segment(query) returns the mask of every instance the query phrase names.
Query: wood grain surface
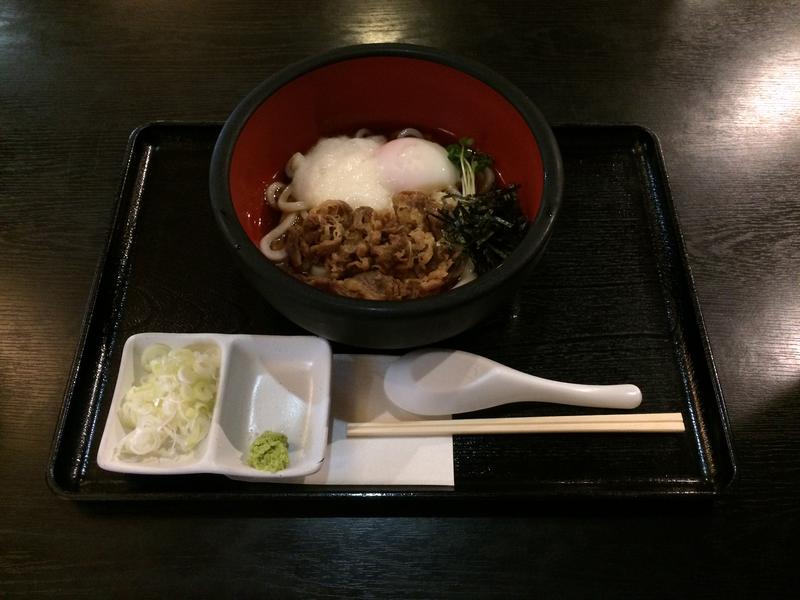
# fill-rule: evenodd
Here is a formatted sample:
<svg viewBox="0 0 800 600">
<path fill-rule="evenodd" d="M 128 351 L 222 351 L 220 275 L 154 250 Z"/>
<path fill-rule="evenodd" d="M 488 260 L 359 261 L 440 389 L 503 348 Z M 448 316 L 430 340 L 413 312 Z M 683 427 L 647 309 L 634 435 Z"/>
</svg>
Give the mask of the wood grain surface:
<svg viewBox="0 0 800 600">
<path fill-rule="evenodd" d="M 9 0 L 0 4 L 0 504 L 0 596 L 9 597 L 371 597 L 781 597 L 798 583 L 793 552 L 800 527 L 800 294 L 800 200 L 800 5 L 796 2 L 482 2 L 467 0 L 349 0 L 318 2 L 46 2 Z M 45 468 L 86 305 L 111 220 L 128 134 L 142 123 L 163 119 L 221 121 L 249 89 L 287 63 L 336 46 L 389 40 L 434 45 L 480 60 L 519 85 L 554 123 L 635 123 L 649 128 L 659 138 L 732 428 L 740 469 L 738 483 L 712 506 L 635 503 L 516 507 L 448 517 L 426 514 L 275 516 L 266 505 L 81 505 L 57 499 L 45 485 Z"/>
</svg>

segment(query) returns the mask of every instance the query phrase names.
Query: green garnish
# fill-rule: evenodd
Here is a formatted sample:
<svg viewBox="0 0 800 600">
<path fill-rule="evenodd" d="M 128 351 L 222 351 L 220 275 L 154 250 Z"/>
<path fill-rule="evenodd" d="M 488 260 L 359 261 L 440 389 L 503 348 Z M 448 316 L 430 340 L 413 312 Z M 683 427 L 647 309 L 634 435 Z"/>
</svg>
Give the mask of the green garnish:
<svg viewBox="0 0 800 600">
<path fill-rule="evenodd" d="M 450 211 L 443 211 L 436 215 L 443 223 L 443 232 L 447 242 L 461 248 L 472 260 L 477 274 L 482 274 L 497 266 L 514 251 L 525 234 L 528 222 L 520 207 L 517 193 L 518 185 L 511 185 L 478 194 L 467 195 L 453 194 L 446 196 L 456 200 L 455 206 Z"/>
<path fill-rule="evenodd" d="M 289 464 L 288 440 L 286 435 L 278 432 L 265 431 L 254 440 L 251 445 L 248 454 L 248 465 L 257 469 L 270 472 L 275 472 L 286 469 Z"/>
<path fill-rule="evenodd" d="M 488 155 L 472 148 L 474 140 L 468 137 L 462 137 L 457 144 L 451 144 L 447 146 L 448 158 L 461 170 L 462 196 L 471 196 L 476 194 L 475 175 L 485 169 L 491 167 L 493 163 L 493 159 Z"/>
</svg>

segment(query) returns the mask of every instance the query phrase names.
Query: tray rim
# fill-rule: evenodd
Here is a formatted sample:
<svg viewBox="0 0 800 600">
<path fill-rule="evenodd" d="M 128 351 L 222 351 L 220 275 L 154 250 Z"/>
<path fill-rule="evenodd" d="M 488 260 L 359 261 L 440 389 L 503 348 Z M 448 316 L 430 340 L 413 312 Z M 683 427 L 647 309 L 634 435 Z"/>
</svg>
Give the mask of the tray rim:
<svg viewBox="0 0 800 600">
<path fill-rule="evenodd" d="M 669 181 L 669 175 L 659 137 L 652 129 L 639 125 L 628 125 L 628 127 L 637 128 L 647 134 L 654 147 L 654 153 L 658 168 L 654 176 L 662 176 L 664 180 L 662 185 L 669 210 L 669 215 L 673 231 L 679 250 L 679 258 L 686 277 L 685 283 L 688 290 L 697 329 L 703 349 L 713 391 L 724 439 L 731 472 L 727 481 L 719 485 L 715 493 L 720 494 L 735 486 L 740 476 L 731 424 L 714 356 L 698 296 L 693 271 L 690 264 L 683 229 L 675 206 Z"/>
<path fill-rule="evenodd" d="M 46 473 L 46 484 L 55 494 L 63 498 L 75 498 L 79 493 L 64 489 L 58 481 L 55 472 L 56 457 L 64 436 L 69 413 L 77 383 L 77 377 L 87 343 L 93 313 L 96 306 L 104 271 L 122 210 L 122 199 L 132 177 L 131 166 L 133 162 L 138 139 L 145 130 L 158 124 L 158 120 L 137 126 L 129 133 L 122 163 L 122 175 L 116 194 L 111 218 L 108 224 L 101 254 L 96 263 L 89 294 L 84 306 L 80 334 L 66 382 L 56 426 L 51 443 Z"/>
<path fill-rule="evenodd" d="M 280 501 L 301 500 L 314 503 L 334 499 L 341 501 L 356 501 L 366 498 L 380 498 L 398 501 L 412 500 L 429 501 L 446 498 L 466 504 L 491 500 L 530 501 L 605 499 L 717 499 L 731 493 L 740 477 L 730 421 L 714 357 L 696 290 L 694 276 L 689 261 L 683 232 L 673 199 L 660 139 L 653 129 L 640 124 L 627 122 L 593 122 L 579 123 L 567 122 L 550 124 L 553 129 L 628 129 L 644 135 L 651 145 L 657 169 L 653 176 L 662 178 L 661 186 L 679 253 L 680 265 L 685 277 L 686 290 L 690 298 L 694 325 L 697 329 L 717 408 L 714 415 L 720 419 L 729 471 L 729 475 L 722 481 L 673 482 L 663 489 L 632 487 L 625 489 L 594 489 L 590 486 L 578 486 L 555 490 L 542 489 L 531 492 L 500 490 L 471 490 L 462 495 L 454 495 L 455 486 L 398 487 L 394 486 L 305 486 L 280 492 L 283 483 L 262 483 L 271 489 L 270 496 Z M 197 121 L 158 119 L 137 125 L 128 135 L 122 163 L 122 175 L 115 197 L 113 213 L 108 225 L 102 252 L 96 264 L 89 293 L 84 309 L 80 335 L 69 371 L 54 432 L 50 446 L 45 477 L 48 487 L 58 498 L 86 503 L 143 501 L 150 502 L 196 501 L 203 502 L 217 500 L 250 502 L 264 497 L 264 492 L 221 491 L 209 492 L 194 491 L 156 492 L 124 492 L 118 493 L 73 491 L 62 486 L 56 474 L 56 461 L 64 436 L 92 320 L 110 250 L 123 213 L 124 195 L 138 175 L 131 170 L 140 139 L 150 130 L 160 128 L 222 128 L 224 121 L 203 120 Z"/>
</svg>

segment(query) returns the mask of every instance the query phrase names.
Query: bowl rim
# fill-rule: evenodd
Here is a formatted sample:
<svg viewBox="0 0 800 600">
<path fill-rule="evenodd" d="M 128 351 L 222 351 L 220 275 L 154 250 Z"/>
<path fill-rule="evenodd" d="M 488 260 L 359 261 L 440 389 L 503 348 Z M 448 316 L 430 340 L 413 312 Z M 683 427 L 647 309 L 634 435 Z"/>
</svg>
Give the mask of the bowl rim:
<svg viewBox="0 0 800 600">
<path fill-rule="evenodd" d="M 260 274 L 286 291 L 297 301 L 307 305 L 323 305 L 343 316 L 405 316 L 430 314 L 460 306 L 490 293 L 524 269 L 541 251 L 552 231 L 561 202 L 563 187 L 563 165 L 555 137 L 543 114 L 529 98 L 512 82 L 481 63 L 438 48 L 404 43 L 351 44 L 299 60 L 279 70 L 263 81 L 242 99 L 225 122 L 213 149 L 209 172 L 210 199 L 214 215 L 225 237 L 251 273 Z M 435 62 L 460 71 L 489 86 L 503 97 L 515 108 L 534 136 L 541 156 L 544 180 L 539 213 L 516 250 L 500 265 L 466 285 L 427 297 L 397 301 L 371 300 L 345 297 L 321 290 L 296 279 L 268 261 L 248 237 L 236 214 L 230 192 L 229 176 L 233 152 L 237 139 L 252 115 L 265 100 L 289 82 L 313 70 L 347 60 L 380 56 L 401 57 Z"/>
</svg>

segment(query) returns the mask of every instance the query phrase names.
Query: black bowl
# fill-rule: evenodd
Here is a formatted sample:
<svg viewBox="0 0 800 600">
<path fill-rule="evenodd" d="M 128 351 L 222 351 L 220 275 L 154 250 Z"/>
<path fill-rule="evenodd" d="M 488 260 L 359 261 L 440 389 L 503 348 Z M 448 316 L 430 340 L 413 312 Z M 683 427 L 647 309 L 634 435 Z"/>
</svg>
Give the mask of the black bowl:
<svg viewBox="0 0 800 600">
<path fill-rule="evenodd" d="M 330 340 L 367 348 L 394 349 L 432 344 L 465 331 L 509 301 L 527 277 L 546 246 L 561 200 L 563 177 L 560 155 L 553 133 L 539 110 L 518 88 L 488 68 L 437 49 L 398 44 L 374 44 L 342 48 L 298 62 L 271 76 L 243 99 L 226 122 L 216 144 L 210 167 L 210 192 L 213 211 L 221 229 L 249 281 L 276 310 L 305 329 Z M 279 174 L 294 151 L 306 152 L 320 137 L 353 133 L 362 126 L 378 130 L 398 126 L 412 126 L 422 130 L 436 130 L 475 138 L 477 147 L 494 157 L 496 167 L 506 182 L 520 184 L 520 201 L 531 223 L 519 247 L 499 266 L 470 283 L 428 298 L 396 301 L 371 301 L 336 296 L 298 281 L 267 260 L 258 250 L 258 241 L 265 232 L 264 187 Z"/>
</svg>

